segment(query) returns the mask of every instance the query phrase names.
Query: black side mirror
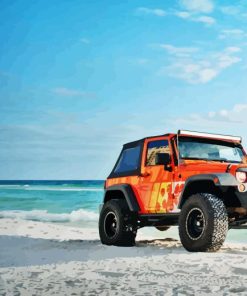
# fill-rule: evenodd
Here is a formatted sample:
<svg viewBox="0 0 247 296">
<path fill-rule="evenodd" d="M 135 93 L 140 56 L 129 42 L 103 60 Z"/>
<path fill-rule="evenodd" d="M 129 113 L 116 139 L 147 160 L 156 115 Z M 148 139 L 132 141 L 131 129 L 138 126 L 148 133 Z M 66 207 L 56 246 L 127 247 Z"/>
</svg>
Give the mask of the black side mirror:
<svg viewBox="0 0 247 296">
<path fill-rule="evenodd" d="M 168 166 L 166 165 L 170 164 L 170 154 L 168 153 L 157 153 L 155 157 L 155 164 L 158 165 L 163 165 Z"/>
</svg>

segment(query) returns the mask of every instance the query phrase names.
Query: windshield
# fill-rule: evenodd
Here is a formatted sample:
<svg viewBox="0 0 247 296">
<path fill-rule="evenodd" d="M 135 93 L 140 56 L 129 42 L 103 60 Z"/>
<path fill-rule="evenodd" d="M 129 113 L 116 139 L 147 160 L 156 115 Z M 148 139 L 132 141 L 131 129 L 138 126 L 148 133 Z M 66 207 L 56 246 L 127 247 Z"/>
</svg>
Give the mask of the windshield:
<svg viewBox="0 0 247 296">
<path fill-rule="evenodd" d="M 200 139 L 185 137 L 179 137 L 179 152 L 180 158 L 185 159 L 197 159 L 217 161 L 241 163 L 243 159 L 244 155 L 241 145 L 236 144 L 222 141 L 206 139 Z"/>
</svg>

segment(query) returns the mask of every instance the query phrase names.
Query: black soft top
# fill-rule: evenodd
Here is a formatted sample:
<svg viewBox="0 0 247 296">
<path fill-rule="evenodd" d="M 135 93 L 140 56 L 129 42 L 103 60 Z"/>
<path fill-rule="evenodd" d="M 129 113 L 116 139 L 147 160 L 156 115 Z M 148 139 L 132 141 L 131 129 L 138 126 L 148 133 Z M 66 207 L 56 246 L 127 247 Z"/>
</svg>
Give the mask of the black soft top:
<svg viewBox="0 0 247 296">
<path fill-rule="evenodd" d="M 119 177 L 130 176 L 139 175 L 140 173 L 141 163 L 141 159 L 144 143 L 145 140 L 151 138 L 156 138 L 164 136 L 168 136 L 172 134 L 164 134 L 162 135 L 154 136 L 142 138 L 142 139 L 124 144 L 122 148 L 121 152 L 113 169 L 108 178 L 114 178 Z M 138 162 L 138 166 L 136 169 L 119 173 L 115 172 L 115 168 L 116 168 L 119 161 L 123 152 L 125 149 L 137 147 L 138 146 L 140 146 L 140 150 Z"/>
<path fill-rule="evenodd" d="M 143 143 L 146 139 L 155 138 L 161 137 L 164 136 L 169 136 L 172 134 L 168 133 L 166 134 L 165 134 L 153 136 L 142 138 L 142 139 L 131 142 L 126 143 L 123 145 L 123 149 L 125 148 L 129 148 L 134 147 L 140 144 L 144 144 Z"/>
</svg>

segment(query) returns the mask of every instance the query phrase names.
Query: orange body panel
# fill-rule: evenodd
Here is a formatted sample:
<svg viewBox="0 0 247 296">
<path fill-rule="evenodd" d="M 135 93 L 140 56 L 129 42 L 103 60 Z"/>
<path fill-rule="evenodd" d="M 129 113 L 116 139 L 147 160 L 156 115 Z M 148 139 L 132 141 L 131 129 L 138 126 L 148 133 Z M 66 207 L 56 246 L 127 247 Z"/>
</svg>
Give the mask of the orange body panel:
<svg viewBox="0 0 247 296">
<path fill-rule="evenodd" d="M 179 200 L 184 187 L 185 181 L 191 176 L 199 174 L 221 173 L 225 172 L 229 163 L 225 163 L 199 160 L 181 160 L 179 165 L 174 165 L 174 157 L 173 153 L 177 154 L 176 146 L 174 147 L 175 151 L 173 152 L 171 145 L 171 139 L 174 138 L 175 134 L 170 134 L 169 136 L 165 136 L 150 138 L 144 140 L 144 146 L 142 154 L 141 171 L 140 176 L 134 176 L 111 178 L 106 179 L 106 188 L 113 185 L 126 184 L 130 184 L 137 198 L 140 208 L 140 214 L 157 213 L 166 213 L 178 211 Z M 171 157 L 170 171 L 164 169 L 164 165 L 146 166 L 147 145 L 150 141 L 163 140 L 169 140 L 169 145 Z M 243 164 L 232 164 L 229 173 L 234 175 L 237 168 L 247 166 Z"/>
</svg>

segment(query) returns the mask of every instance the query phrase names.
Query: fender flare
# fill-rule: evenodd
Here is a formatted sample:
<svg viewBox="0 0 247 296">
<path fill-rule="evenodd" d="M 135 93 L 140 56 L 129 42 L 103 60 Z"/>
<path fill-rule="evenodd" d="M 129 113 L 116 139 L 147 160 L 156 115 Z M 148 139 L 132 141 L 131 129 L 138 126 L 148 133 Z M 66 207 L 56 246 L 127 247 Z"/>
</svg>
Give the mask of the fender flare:
<svg viewBox="0 0 247 296">
<path fill-rule="evenodd" d="M 208 181 L 213 182 L 214 185 L 219 188 L 222 186 L 237 186 L 240 184 L 239 183 L 233 175 L 229 173 L 217 173 L 213 174 L 200 174 L 189 177 L 186 181 L 183 189 L 181 193 L 180 199 L 179 202 L 178 207 L 180 210 L 185 200 L 184 194 L 189 185 L 191 185 L 191 183 L 201 181 Z"/>
<path fill-rule="evenodd" d="M 113 185 L 105 189 L 105 192 L 103 202 L 105 203 L 107 200 L 107 196 L 109 193 L 113 194 L 115 190 L 116 192 L 118 191 L 122 192 L 127 203 L 130 211 L 135 212 L 141 211 L 134 192 L 132 188 L 129 184 L 122 184 L 120 185 Z"/>
</svg>

